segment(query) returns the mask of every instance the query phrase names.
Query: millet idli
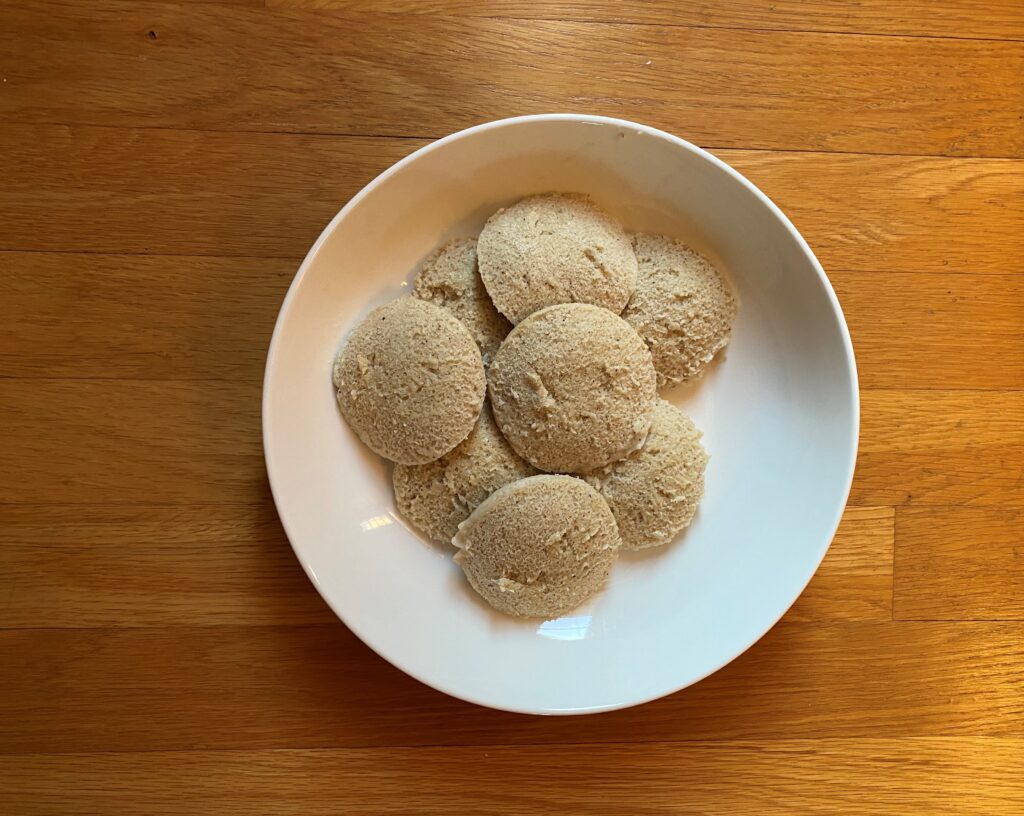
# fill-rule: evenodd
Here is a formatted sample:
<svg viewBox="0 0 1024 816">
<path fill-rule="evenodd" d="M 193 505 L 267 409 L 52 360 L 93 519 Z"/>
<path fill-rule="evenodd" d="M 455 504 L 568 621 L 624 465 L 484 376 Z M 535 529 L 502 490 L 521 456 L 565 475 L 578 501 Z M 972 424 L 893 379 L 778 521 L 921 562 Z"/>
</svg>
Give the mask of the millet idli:
<svg viewBox="0 0 1024 816">
<path fill-rule="evenodd" d="M 464 324 L 477 343 L 486 368 L 504 338 L 512 328 L 511 324 L 494 306 L 481 280 L 477 265 L 476 239 L 469 238 L 449 241 L 425 260 L 414 284 L 413 292 L 416 297 L 446 309 Z"/>
<path fill-rule="evenodd" d="M 536 474 L 536 470 L 515 453 L 495 425 L 489 406 L 485 403 L 476 426 L 466 439 L 453 450 L 435 461 L 417 465 L 396 465 L 393 474 L 393 483 L 397 506 L 402 515 L 431 541 L 448 544 L 456 533 L 459 524 L 494 491 L 508 483 Z"/>
<path fill-rule="evenodd" d="M 554 304 L 574 302 L 590 303 L 620 314 L 634 290 L 637 273 L 637 262 L 628 236 L 617 222 L 585 197 L 565 194 L 546 194 L 528 197 L 505 209 L 500 210 L 489 219 L 479 237 L 477 248 L 481 278 L 495 306 L 514 323 L 518 323 L 534 311 Z"/>
<path fill-rule="evenodd" d="M 341 413 L 360 439 L 373 451 L 390 460 L 405 464 L 421 464 L 441 457 L 465 439 L 475 425 L 485 396 L 486 382 L 480 351 L 466 328 L 448 312 L 435 305 L 413 298 L 402 298 L 373 310 L 352 332 L 334 360 L 333 380 Z"/>
<path fill-rule="evenodd" d="M 702 434 L 684 413 L 663 400 L 658 400 L 653 420 L 643 446 L 625 458 L 587 476 L 586 480 L 602 494 L 615 516 L 624 549 L 637 550 L 669 543 L 692 522 L 704 490 L 704 476 L 708 458 L 700 442 Z"/>
<path fill-rule="evenodd" d="M 613 515 L 604 499 L 584 481 L 569 476 L 539 475 L 508 484 L 491 495 L 461 524 L 453 542 L 459 550 L 455 557 L 473 588 L 494 608 L 508 615 L 551 618 L 570 612 L 602 588 L 618 555 L 619 539 Z"/>
<path fill-rule="evenodd" d="M 713 358 L 728 342 L 737 310 L 737 304 L 731 289 L 707 259 L 678 241 L 663 235 L 637 234 L 632 240 L 639 267 L 636 288 L 622 316 L 637 332 L 651 349 L 660 387 L 690 380 L 700 376 Z"/>
<path fill-rule="evenodd" d="M 573 303 L 549 307 L 532 314 L 513 329 L 496 354 L 487 374 L 495 421 L 515 451 L 534 466 L 548 472 L 585 473 L 628 455 L 642 443 L 652 418 L 656 396 L 656 378 L 650 352 L 634 330 L 614 313 L 594 305 Z"/>
</svg>

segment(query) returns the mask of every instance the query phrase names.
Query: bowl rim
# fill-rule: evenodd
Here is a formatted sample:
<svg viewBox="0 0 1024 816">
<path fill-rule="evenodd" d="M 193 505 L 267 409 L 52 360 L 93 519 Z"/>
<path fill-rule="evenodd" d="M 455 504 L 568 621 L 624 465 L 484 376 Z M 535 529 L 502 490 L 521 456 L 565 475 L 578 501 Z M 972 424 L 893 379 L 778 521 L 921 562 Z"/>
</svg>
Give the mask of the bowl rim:
<svg viewBox="0 0 1024 816">
<path fill-rule="evenodd" d="M 735 660 L 755 645 L 783 618 L 812 580 L 832 543 L 846 508 L 853 480 L 859 443 L 860 418 L 859 381 L 852 341 L 843 311 L 831 282 L 808 243 L 777 204 L 741 173 L 708 151 L 675 135 L 654 127 L 615 117 L 570 113 L 548 113 L 517 116 L 487 122 L 460 130 L 426 144 L 396 162 L 375 177 L 350 199 L 327 224 L 306 254 L 295 275 L 280 307 L 267 353 L 261 397 L 261 431 L 268 482 L 277 513 L 292 550 L 312 584 L 338 619 L 378 656 L 421 683 L 454 698 L 485 707 L 516 713 L 547 715 L 575 715 L 601 713 L 640 705 L 671 695 L 702 681 Z M 635 699 L 578 709 L 557 709 L 537 707 L 508 706 L 451 688 L 427 678 L 395 657 L 383 654 L 342 612 L 328 595 L 295 541 L 282 508 L 275 483 L 273 455 L 268 441 L 271 435 L 270 383 L 285 323 L 302 282 L 319 251 L 338 224 L 376 188 L 417 159 L 452 142 L 483 132 L 521 124 L 558 121 L 588 124 L 599 124 L 631 129 L 666 141 L 704 160 L 737 181 L 758 199 L 789 233 L 809 262 L 826 294 L 839 330 L 847 369 L 850 400 L 850 422 L 847 473 L 830 532 L 806 581 L 783 611 L 735 654 L 699 676 L 672 687 Z"/>
</svg>

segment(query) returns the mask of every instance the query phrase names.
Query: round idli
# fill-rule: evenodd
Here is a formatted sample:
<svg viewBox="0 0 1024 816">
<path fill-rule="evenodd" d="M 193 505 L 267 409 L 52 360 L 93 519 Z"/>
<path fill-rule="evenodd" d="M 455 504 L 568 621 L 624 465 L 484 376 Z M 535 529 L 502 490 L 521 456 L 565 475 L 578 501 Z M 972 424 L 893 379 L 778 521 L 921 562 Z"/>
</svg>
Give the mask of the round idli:
<svg viewBox="0 0 1024 816">
<path fill-rule="evenodd" d="M 713 358 L 728 342 L 737 310 L 736 300 L 729 286 L 706 258 L 678 241 L 663 235 L 638 234 L 632 239 L 638 266 L 636 289 L 622 315 L 651 349 L 660 387 L 690 380 L 700 376 Z"/>
<path fill-rule="evenodd" d="M 613 515 L 604 499 L 590 485 L 571 476 L 539 475 L 507 484 L 488 497 L 461 525 L 452 543 L 460 549 L 455 558 L 473 588 L 494 608 L 508 615 L 551 618 L 570 612 L 602 588 L 618 555 L 619 539 Z"/>
<path fill-rule="evenodd" d="M 414 284 L 413 293 L 419 299 L 430 302 L 448 311 L 465 325 L 477 343 L 486 368 L 504 338 L 512 328 L 511 324 L 494 306 L 480 278 L 477 262 L 476 239 L 469 238 L 450 241 L 425 260 Z"/>
<path fill-rule="evenodd" d="M 605 499 L 615 516 L 623 548 L 630 550 L 644 549 L 669 543 L 692 522 L 704 490 L 704 476 L 708 458 L 700 442 L 702 434 L 686 414 L 663 400 L 658 400 L 652 423 L 643 446 L 626 458 L 586 477 Z"/>
<path fill-rule="evenodd" d="M 466 439 L 453 450 L 435 461 L 418 465 L 396 465 L 393 474 L 393 483 L 397 506 L 402 515 L 431 541 L 448 544 L 456 533 L 459 524 L 494 491 L 508 483 L 536 474 L 536 470 L 516 454 L 500 432 L 493 420 L 489 406 L 485 403 L 476 426 Z"/>
<path fill-rule="evenodd" d="M 489 219 L 478 239 L 478 253 L 481 278 L 496 308 L 515 324 L 539 308 L 561 303 L 579 302 L 597 305 L 619 314 L 627 303 L 634 289 L 637 275 L 637 263 L 628 235 L 616 221 L 585 197 L 565 194 L 547 194 L 528 197 L 505 209 L 500 210 Z"/>
<path fill-rule="evenodd" d="M 649 350 L 630 325 L 608 310 L 588 304 L 562 304 L 537 311 L 514 328 L 496 354 L 488 373 L 489 390 L 496 423 L 515 451 L 534 466 L 547 472 L 586 473 L 621 458 L 640 446 L 650 425 L 656 397 L 656 377 Z"/>
<path fill-rule="evenodd" d="M 479 349 L 466 328 L 450 313 L 430 303 L 413 298 L 402 298 L 375 309 L 353 330 L 334 360 L 333 380 L 341 413 L 360 439 L 375 453 L 402 464 L 422 464 L 448 453 L 468 436 L 477 421 L 485 395 L 486 379 Z"/>
</svg>

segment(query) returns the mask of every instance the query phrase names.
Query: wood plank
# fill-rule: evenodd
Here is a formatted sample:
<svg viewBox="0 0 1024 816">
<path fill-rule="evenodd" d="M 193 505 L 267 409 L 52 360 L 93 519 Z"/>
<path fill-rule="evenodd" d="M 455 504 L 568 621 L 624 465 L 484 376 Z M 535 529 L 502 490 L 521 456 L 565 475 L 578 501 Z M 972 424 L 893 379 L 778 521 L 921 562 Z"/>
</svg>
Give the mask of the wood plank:
<svg viewBox="0 0 1024 816">
<path fill-rule="evenodd" d="M 988 393 L 972 391 L 943 391 L 929 392 L 881 390 L 862 392 L 861 451 L 868 453 L 971 448 L 978 452 L 986 447 L 1024 443 L 1024 392 L 1019 391 Z"/>
<path fill-rule="evenodd" d="M 322 137 L 84 128 L 13 126 L 0 128 L 0 153 L 7 158 L 5 185 L 0 189 L 0 249 L 261 256 L 301 258 L 338 209 L 376 175 L 425 142 L 390 139 L 329 139 Z"/>
<path fill-rule="evenodd" d="M 782 740 L 766 742 L 663 743 L 635 746 L 624 753 L 619 745 L 497 747 L 484 752 L 471 747 L 350 750 L 177 752 L 4 757 L 0 762 L 0 788 L 13 811 L 24 816 L 54 813 L 112 815 L 123 813 L 174 814 L 265 814 L 271 802 L 274 813 L 311 815 L 344 813 L 407 814 L 496 813 L 512 816 L 550 812 L 597 815 L 722 813 L 790 816 L 794 813 L 849 814 L 853 805 L 861 816 L 890 816 L 894 813 L 952 814 L 958 816 L 1019 813 L 1024 803 L 1024 788 L 1019 771 L 1024 745 L 1020 738 L 940 738 L 831 740 Z"/>
<path fill-rule="evenodd" d="M 0 628 L 243 624 L 248 625 L 330 623 L 336 620 L 307 578 L 292 552 L 270 500 L 258 505 L 169 507 L 128 505 L 41 507 L 0 506 L 0 569 L 5 589 L 0 594 Z"/>
<path fill-rule="evenodd" d="M 8 158 L 5 183 L 0 189 L 0 249 L 259 256 L 301 258 L 335 212 L 377 173 L 425 142 L 408 140 L 254 134 L 238 134 L 14 125 L 0 127 L 0 152 Z M 1024 272 L 1024 162 L 744 151 L 716 152 L 756 183 L 790 214 L 827 269 L 873 272 Z"/>
<path fill-rule="evenodd" d="M 812 580 L 786 616 L 787 621 L 843 620 L 858 621 L 887 621 L 892 619 L 893 550 L 894 546 L 894 508 L 847 508 L 829 551 Z"/>
<path fill-rule="evenodd" d="M 9 630 L 0 632 L 0 753 L 44 753 L 189 749 L 577 743 L 707 739 L 770 739 L 931 736 L 1019 736 L 1024 728 L 1024 696 L 1020 695 L 1019 668 L 1024 657 L 1024 625 L 1017 623 L 905 623 L 842 622 L 829 624 L 782 623 L 745 655 L 697 686 L 651 704 L 592 717 L 547 718 L 508 714 L 465 704 L 425 687 L 383 662 L 341 625 L 304 627 L 204 627 L 86 630 Z"/>
<path fill-rule="evenodd" d="M 0 254 L 0 301 L 5 320 L 0 321 L 0 376 L 39 378 L 231 379 L 257 382 L 262 378 L 267 346 L 278 311 L 300 261 L 182 256 L 115 255 L 28 252 Z"/>
<path fill-rule="evenodd" d="M 267 496 L 259 423 L 260 389 L 258 382 L 218 381 L 50 380 L 0 379 L 0 450 L 0 489 L 5 503 L 75 504 L 80 503 L 202 504 L 261 503 Z M 938 505 L 954 504 L 1024 506 L 1024 392 L 864 391 L 862 397 L 861 446 L 851 503 L 873 507 L 903 504 Z"/>
<path fill-rule="evenodd" d="M 109 502 L 165 504 L 261 503 L 269 496 L 261 444 L 259 383 L 227 381 L 208 383 L 165 381 L 92 380 L 9 380 L 0 380 L 0 488 L 3 502 L 52 504 Z"/>
<path fill-rule="evenodd" d="M 981 619 L 1024 620 L 1024 512 L 999 508 L 956 507 L 933 509 L 900 507 L 897 515 L 898 545 L 895 572 L 894 603 L 899 619 Z"/>
<path fill-rule="evenodd" d="M 642 120 L 712 146 L 1000 157 L 1024 157 L 1024 123 L 1016 115 L 1024 102 L 1024 42 L 862 36 L 564 21 L 337 13 L 118 2 L 102 3 L 7 4 L 0 13 L 10 59 L 0 115 L 11 122 L 425 136 L 439 136 L 466 126 L 510 115 L 572 109 Z"/>
<path fill-rule="evenodd" d="M 965 272 L 1024 273 L 1024 232 L 1018 228 L 1024 219 L 1024 162 L 787 153 L 779 154 L 751 151 L 714 151 L 767 193 L 800 229 L 827 270 L 902 272 Z"/>
<path fill-rule="evenodd" d="M 1015 389 L 1024 384 L 1024 277 L 1017 275 L 986 275 L 830 272 L 830 277 L 840 299 L 854 342 L 861 388 L 904 389 Z"/>
<path fill-rule="evenodd" d="M 857 469 L 850 497 L 853 504 L 1024 506 L 1024 392 L 918 391 L 861 391 L 861 433 Z"/>
<path fill-rule="evenodd" d="M 253 337 L 268 336 L 298 260 L 275 260 L 67 253 L 0 252 L 0 297 L 6 317 L 0 324 L 0 376 L 44 378 L 260 379 L 265 362 L 265 346 Z M 853 336 L 862 388 L 967 388 L 1012 389 L 1024 383 L 1024 278 L 1019 275 L 986 275 L 831 272 Z"/>
<path fill-rule="evenodd" d="M 253 8 L 262 8 L 266 6 L 265 0 L 159 0 L 159 2 L 170 2 L 187 4 L 203 4 L 233 6 L 247 6 Z"/>
<path fill-rule="evenodd" d="M 0 593 L 0 628 L 71 627 L 133 627 L 163 625 L 274 625 L 330 623 L 336 620 L 305 576 L 294 557 L 270 499 L 255 505 L 166 507 L 145 505 L 86 505 L 49 507 L 0 505 L 0 575 L 4 576 L 4 591 Z M 891 508 L 849 509 L 831 548 L 813 581 L 788 615 L 789 620 L 891 620 L 893 513 Z"/>
<path fill-rule="evenodd" d="M 1024 7 L 1014 0 L 955 0 L 938 4 L 927 0 L 908 0 L 895 6 L 887 0 L 819 0 L 811 4 L 801 0 L 732 0 L 728 3 L 700 0 L 592 0 L 582 2 L 503 0 L 377 0 L 374 11 L 408 15 L 413 14 L 641 23 L 651 25 L 680 25 L 710 27 L 733 27 L 768 30 L 787 30 L 990 39 L 1024 39 Z M 316 9 L 334 11 L 358 11 L 366 7 L 364 0 L 266 0 L 269 7 Z"/>
</svg>

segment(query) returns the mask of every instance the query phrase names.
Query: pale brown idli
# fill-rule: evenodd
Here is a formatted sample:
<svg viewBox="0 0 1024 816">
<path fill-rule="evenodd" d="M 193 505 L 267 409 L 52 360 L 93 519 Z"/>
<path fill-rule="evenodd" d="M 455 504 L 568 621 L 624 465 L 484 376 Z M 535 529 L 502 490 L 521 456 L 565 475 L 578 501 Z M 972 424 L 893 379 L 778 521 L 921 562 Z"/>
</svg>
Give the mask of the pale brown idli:
<svg viewBox="0 0 1024 816">
<path fill-rule="evenodd" d="M 455 557 L 473 588 L 494 608 L 509 615 L 552 618 L 570 612 L 602 588 L 618 555 L 619 539 L 613 515 L 604 499 L 591 487 L 577 478 L 559 475 L 539 475 L 508 484 L 491 495 L 461 524 L 453 542 L 459 550 Z"/>
<path fill-rule="evenodd" d="M 700 441 L 702 434 L 684 413 L 663 400 L 658 400 L 649 432 L 643 446 L 626 458 L 587 476 L 587 481 L 598 490 L 608 503 L 615 517 L 624 549 L 637 550 L 669 543 L 692 522 L 704 490 L 704 475 L 708 459 Z"/>
<path fill-rule="evenodd" d="M 494 306 L 481 280 L 477 265 L 476 239 L 469 238 L 450 241 L 428 257 L 415 281 L 414 294 L 417 298 L 430 302 L 447 310 L 464 324 L 477 343 L 486 367 L 504 338 L 511 329 L 511 324 Z"/>
<path fill-rule="evenodd" d="M 468 331 L 454 316 L 437 306 L 414 298 L 402 298 L 375 309 L 353 330 L 334 361 L 333 380 L 341 413 L 360 439 L 375 452 L 388 459 L 405 464 L 427 463 L 449 452 L 469 435 L 477 420 L 485 395 L 486 381 L 480 353 Z"/>
<path fill-rule="evenodd" d="M 651 350 L 660 386 L 686 381 L 700 376 L 710 361 L 728 342 L 737 310 L 736 301 L 730 288 L 707 259 L 678 241 L 663 235 L 638 234 L 632 239 L 639 266 L 636 288 L 622 316 L 642 337 Z"/>
<path fill-rule="evenodd" d="M 460 523 L 494 491 L 508 483 L 536 474 L 536 470 L 514 452 L 495 425 L 489 406 L 485 403 L 477 423 L 470 435 L 453 450 L 435 461 L 417 465 L 395 465 L 393 482 L 397 506 L 402 515 L 430 540 L 439 543 L 450 543 Z"/>
<path fill-rule="evenodd" d="M 623 310 L 634 289 L 637 273 L 637 262 L 628 236 L 619 224 L 587 198 L 575 195 L 547 194 L 528 197 L 505 209 L 500 210 L 489 219 L 478 239 L 479 268 L 483 282 L 496 308 L 515 324 L 540 308 L 560 303 L 579 302 L 598 305 L 618 314 Z"/>
<path fill-rule="evenodd" d="M 641 444 L 651 422 L 656 396 L 656 378 L 649 350 L 630 325 L 608 310 L 588 304 L 561 304 L 535 312 L 513 329 L 500 348 L 489 368 L 488 381 L 495 421 L 516 452 L 539 469 L 551 472 L 584 473 L 626 456 Z"/>
</svg>

